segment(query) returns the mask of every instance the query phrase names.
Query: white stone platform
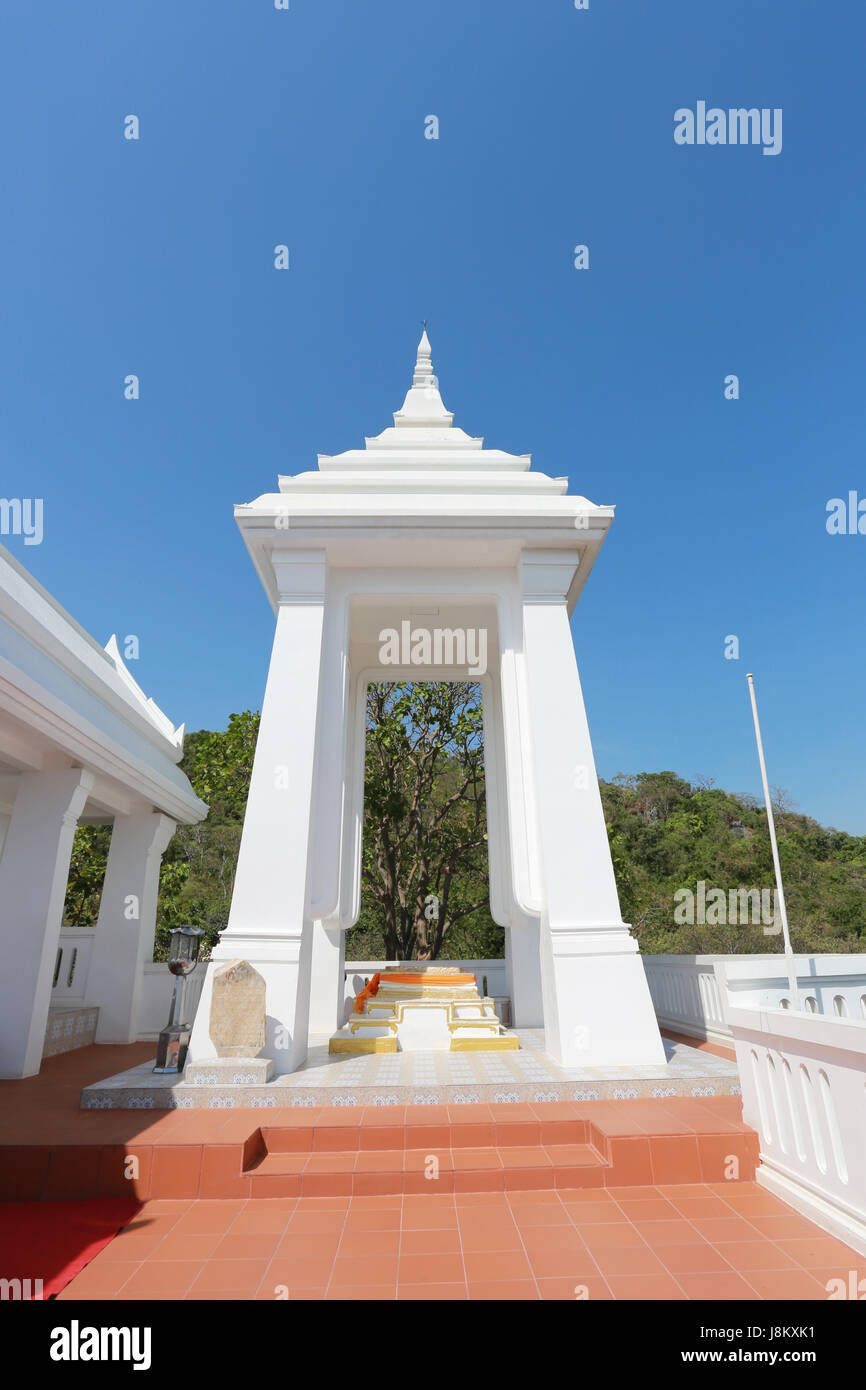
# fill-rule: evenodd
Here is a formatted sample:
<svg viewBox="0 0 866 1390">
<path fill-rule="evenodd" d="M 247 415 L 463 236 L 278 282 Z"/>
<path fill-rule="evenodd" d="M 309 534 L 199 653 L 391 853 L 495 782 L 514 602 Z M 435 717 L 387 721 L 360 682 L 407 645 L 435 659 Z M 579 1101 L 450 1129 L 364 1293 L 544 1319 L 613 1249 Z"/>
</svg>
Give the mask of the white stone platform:
<svg viewBox="0 0 866 1390">
<path fill-rule="evenodd" d="M 303 1068 L 262 1085 L 193 1084 L 182 1078 L 155 1076 L 149 1062 L 84 1088 L 81 1099 L 81 1108 L 154 1109 L 185 1108 L 226 1108 L 337 1105 L 341 1106 L 531 1102 L 741 1094 L 736 1062 L 665 1038 L 666 1065 L 646 1067 L 562 1068 L 543 1051 L 543 1030 L 517 1030 L 521 1050 L 501 1053 L 406 1052 L 355 1057 L 329 1054 L 326 1037 L 312 1047 Z"/>
</svg>

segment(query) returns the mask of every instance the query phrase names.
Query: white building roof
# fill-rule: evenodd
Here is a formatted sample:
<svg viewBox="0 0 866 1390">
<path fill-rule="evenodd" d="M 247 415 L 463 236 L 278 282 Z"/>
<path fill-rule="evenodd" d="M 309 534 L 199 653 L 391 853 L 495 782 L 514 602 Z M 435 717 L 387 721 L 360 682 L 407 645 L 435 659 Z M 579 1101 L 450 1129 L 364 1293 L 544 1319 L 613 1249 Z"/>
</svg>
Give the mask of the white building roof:
<svg viewBox="0 0 866 1390">
<path fill-rule="evenodd" d="M 114 635 L 103 649 L 4 546 L 0 545 L 0 775 L 35 770 L 64 761 L 92 769 L 97 778 L 88 806 L 92 819 L 149 805 L 184 823 L 201 821 L 208 810 L 177 765 L 182 755 L 184 726 L 177 727 L 142 690 L 125 665 Z"/>
<path fill-rule="evenodd" d="M 425 329 L 419 345 L 411 384 L 391 426 L 364 441 L 364 447 L 333 455 L 318 455 L 318 469 L 279 478 L 278 490 L 235 508 L 235 516 L 272 604 L 277 600 L 269 556 L 275 549 L 324 544 L 333 563 L 362 566 L 405 561 L 408 553 L 425 554 L 437 564 L 457 564 L 468 543 L 476 547 L 472 563 L 516 563 L 520 550 L 557 548 L 572 551 L 580 564 L 569 602 L 573 607 L 615 513 L 613 506 L 598 506 L 582 495 L 568 495 L 568 479 L 531 470 L 531 455 L 485 448 L 483 438 L 472 437 L 453 423 L 453 414 L 446 409 L 433 368 L 431 346 Z"/>
</svg>

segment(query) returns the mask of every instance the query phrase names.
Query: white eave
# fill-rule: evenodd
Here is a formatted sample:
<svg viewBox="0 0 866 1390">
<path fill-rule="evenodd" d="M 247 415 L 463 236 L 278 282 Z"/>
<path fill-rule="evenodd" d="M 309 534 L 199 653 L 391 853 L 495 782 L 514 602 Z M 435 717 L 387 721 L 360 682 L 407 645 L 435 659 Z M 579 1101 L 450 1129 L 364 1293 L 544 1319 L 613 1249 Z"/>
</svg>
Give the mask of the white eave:
<svg viewBox="0 0 866 1390">
<path fill-rule="evenodd" d="M 106 774 L 122 780 L 125 763 L 140 791 L 179 819 L 198 822 L 208 810 L 193 791 L 185 775 L 176 766 L 183 754 L 184 725 L 177 728 L 152 699 L 148 698 L 126 668 L 114 636 L 103 649 L 4 546 L 0 545 L 0 668 L 6 708 L 47 735 L 53 731 L 72 757 L 85 756 L 104 761 Z M 105 710 L 105 727 L 99 728 L 99 710 Z M 52 690 L 50 674 L 54 669 L 58 674 Z"/>
</svg>

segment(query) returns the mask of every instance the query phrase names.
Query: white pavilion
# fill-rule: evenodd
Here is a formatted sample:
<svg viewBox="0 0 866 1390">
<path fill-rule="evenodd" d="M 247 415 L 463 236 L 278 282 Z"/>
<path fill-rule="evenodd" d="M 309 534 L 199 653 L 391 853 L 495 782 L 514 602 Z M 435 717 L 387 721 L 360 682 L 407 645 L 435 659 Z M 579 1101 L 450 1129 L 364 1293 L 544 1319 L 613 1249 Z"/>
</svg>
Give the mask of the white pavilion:
<svg viewBox="0 0 866 1390">
<path fill-rule="evenodd" d="M 279 489 L 235 509 L 238 525 L 275 614 L 276 627 L 230 916 L 202 991 L 189 1053 L 196 1065 L 216 1056 L 209 1032 L 212 970 L 242 957 L 266 980 L 267 1041 L 264 1052 L 279 1077 L 304 1064 L 310 1039 L 331 1036 L 343 1022 L 344 933 L 359 916 L 366 689 L 371 680 L 479 680 L 483 692 L 492 916 L 505 928 L 508 986 L 516 1028 L 544 1028 L 546 1050 L 560 1065 L 664 1065 L 664 1052 L 636 942 L 622 921 L 569 620 L 613 519 L 613 509 L 568 493 L 568 480 L 531 470 L 530 457 L 491 449 L 456 426 L 442 399 L 425 330 L 406 397 L 389 427 L 356 450 L 318 458 L 318 469 L 279 479 Z M 409 622 L 447 632 L 484 632 L 487 669 L 480 675 L 459 649 L 434 666 L 381 664 L 380 635 Z"/>
</svg>

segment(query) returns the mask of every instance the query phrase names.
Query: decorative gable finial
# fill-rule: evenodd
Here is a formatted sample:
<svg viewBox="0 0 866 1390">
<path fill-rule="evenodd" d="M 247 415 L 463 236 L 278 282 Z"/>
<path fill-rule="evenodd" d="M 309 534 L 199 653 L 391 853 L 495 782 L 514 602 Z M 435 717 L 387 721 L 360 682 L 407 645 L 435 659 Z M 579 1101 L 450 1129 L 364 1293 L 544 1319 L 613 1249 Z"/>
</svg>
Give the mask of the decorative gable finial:
<svg viewBox="0 0 866 1390">
<path fill-rule="evenodd" d="M 426 331 L 426 320 L 423 320 L 424 327 L 417 351 L 416 362 L 412 385 L 418 387 L 436 386 L 437 384 L 433 370 L 431 346 Z"/>
</svg>

